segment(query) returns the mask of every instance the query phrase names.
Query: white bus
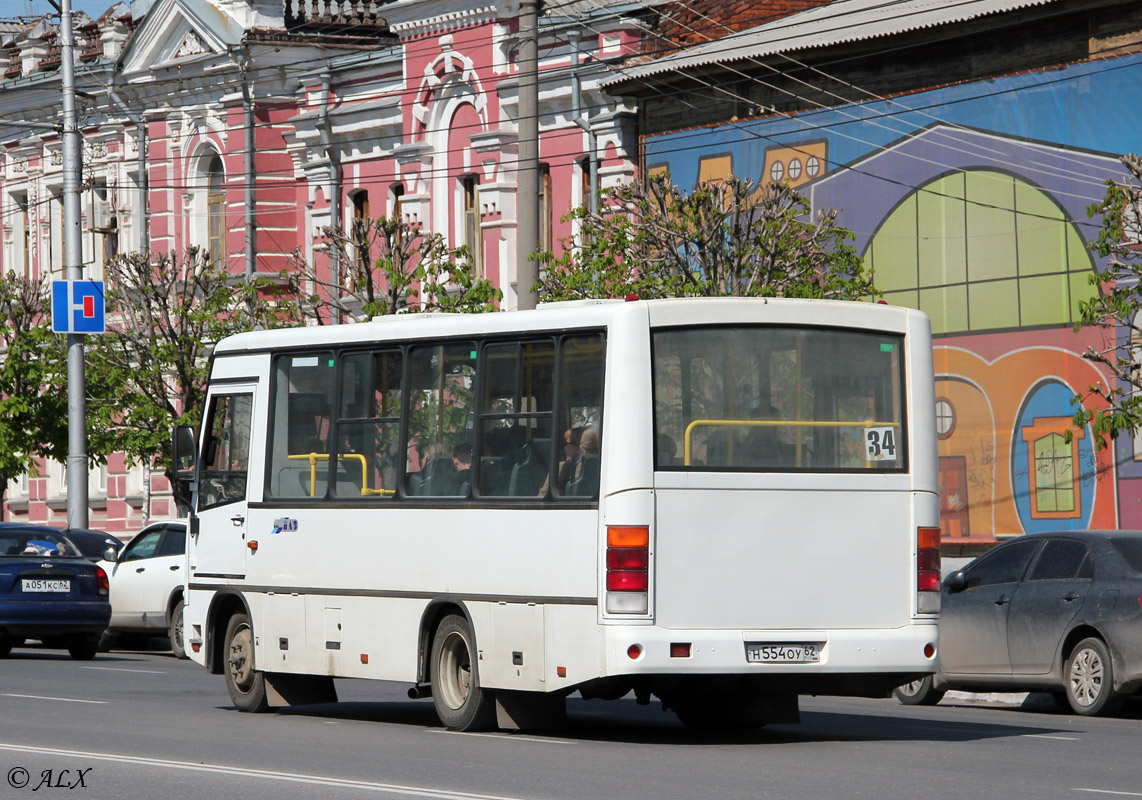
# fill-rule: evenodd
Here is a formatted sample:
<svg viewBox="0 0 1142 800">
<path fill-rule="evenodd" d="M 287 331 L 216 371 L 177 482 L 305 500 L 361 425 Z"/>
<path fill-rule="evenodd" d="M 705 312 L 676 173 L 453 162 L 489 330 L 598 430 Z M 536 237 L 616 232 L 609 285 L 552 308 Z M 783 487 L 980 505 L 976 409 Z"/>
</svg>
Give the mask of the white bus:
<svg viewBox="0 0 1142 800">
<path fill-rule="evenodd" d="M 703 727 L 797 721 L 799 693 L 886 696 L 891 688 L 934 671 L 939 597 L 938 485 L 930 324 L 920 312 L 878 304 L 772 299 L 559 302 L 533 311 L 476 315 L 397 315 L 362 324 L 251 332 L 225 339 L 214 354 L 201 437 L 178 430 L 175 459 L 194 473 L 184 624 L 187 653 L 211 671 L 224 675 L 234 706 L 244 711 L 335 699 L 333 677 L 408 681 L 410 697 L 432 697 L 443 725 L 458 730 L 559 725 L 571 692 L 586 698 L 657 697 L 687 725 Z"/>
</svg>

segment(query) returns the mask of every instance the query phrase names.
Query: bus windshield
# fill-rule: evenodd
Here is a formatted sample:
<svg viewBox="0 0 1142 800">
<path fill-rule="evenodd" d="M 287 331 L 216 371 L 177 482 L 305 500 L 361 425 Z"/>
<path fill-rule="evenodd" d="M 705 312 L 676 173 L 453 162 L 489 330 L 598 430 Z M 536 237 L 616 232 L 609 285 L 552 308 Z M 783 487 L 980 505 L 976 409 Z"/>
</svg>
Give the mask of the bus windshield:
<svg viewBox="0 0 1142 800">
<path fill-rule="evenodd" d="M 904 417 L 902 335 L 832 329 L 760 326 L 722 326 L 699 328 L 658 329 L 653 335 L 656 465 L 658 469 L 764 471 L 848 472 L 869 470 L 901 472 L 907 469 Z"/>
</svg>

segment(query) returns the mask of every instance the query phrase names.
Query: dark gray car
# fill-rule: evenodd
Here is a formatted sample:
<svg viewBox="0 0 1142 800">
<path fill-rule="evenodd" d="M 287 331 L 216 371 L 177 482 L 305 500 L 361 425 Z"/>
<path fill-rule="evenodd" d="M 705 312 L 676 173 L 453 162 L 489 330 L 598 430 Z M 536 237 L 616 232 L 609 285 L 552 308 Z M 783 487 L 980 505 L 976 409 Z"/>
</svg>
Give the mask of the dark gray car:
<svg viewBox="0 0 1142 800">
<path fill-rule="evenodd" d="M 964 568 L 945 577 L 939 628 L 939 673 L 896 689 L 896 697 L 905 704 L 934 704 L 950 689 L 981 691 L 1046 691 L 1080 715 L 1110 714 L 1142 686 L 1142 532 L 1109 530 L 1027 534 L 996 547 Z"/>
</svg>

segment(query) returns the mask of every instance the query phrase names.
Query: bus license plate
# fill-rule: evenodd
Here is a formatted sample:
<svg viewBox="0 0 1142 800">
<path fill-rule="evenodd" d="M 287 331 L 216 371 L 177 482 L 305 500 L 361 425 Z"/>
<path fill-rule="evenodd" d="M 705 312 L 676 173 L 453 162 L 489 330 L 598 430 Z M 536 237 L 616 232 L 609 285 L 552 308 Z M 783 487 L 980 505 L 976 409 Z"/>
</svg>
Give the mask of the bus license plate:
<svg viewBox="0 0 1142 800">
<path fill-rule="evenodd" d="M 24 578 L 22 581 L 22 591 L 25 593 L 69 593 L 71 589 L 70 580 L 66 579 L 30 579 Z"/>
<path fill-rule="evenodd" d="M 820 661 L 820 651 L 821 645 L 817 643 L 746 643 L 745 648 L 748 663 L 815 663 Z"/>
</svg>

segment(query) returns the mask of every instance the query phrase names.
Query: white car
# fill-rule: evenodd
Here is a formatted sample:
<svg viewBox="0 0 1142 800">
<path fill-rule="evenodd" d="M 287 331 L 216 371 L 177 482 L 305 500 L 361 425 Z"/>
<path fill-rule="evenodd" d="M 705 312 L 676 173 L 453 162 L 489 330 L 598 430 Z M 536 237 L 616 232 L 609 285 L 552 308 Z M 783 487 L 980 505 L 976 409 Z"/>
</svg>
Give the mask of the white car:
<svg viewBox="0 0 1142 800">
<path fill-rule="evenodd" d="M 107 645 L 121 634 L 169 635 L 175 657 L 185 658 L 183 631 L 183 590 L 186 543 L 186 524 L 181 519 L 153 523 L 143 529 L 113 558 L 101 562 L 110 578 L 111 620 L 104 640 Z"/>
</svg>

